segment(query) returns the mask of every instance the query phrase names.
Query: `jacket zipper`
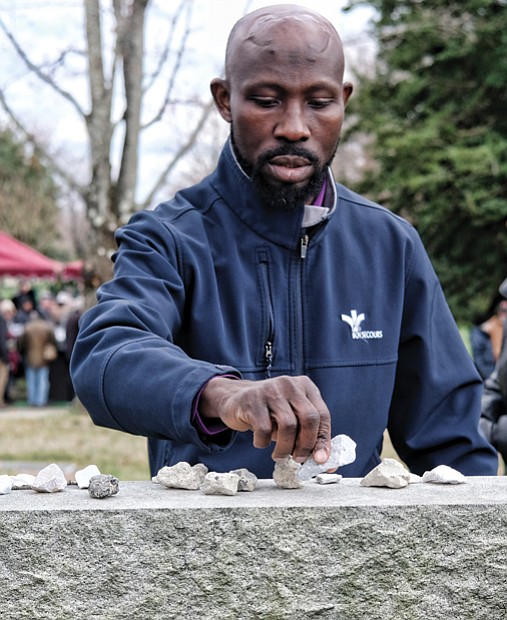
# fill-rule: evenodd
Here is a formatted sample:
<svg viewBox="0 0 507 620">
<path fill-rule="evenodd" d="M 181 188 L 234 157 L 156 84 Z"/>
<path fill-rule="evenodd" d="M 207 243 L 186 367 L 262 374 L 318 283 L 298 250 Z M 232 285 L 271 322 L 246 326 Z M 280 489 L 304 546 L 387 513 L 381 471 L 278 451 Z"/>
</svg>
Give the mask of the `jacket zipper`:
<svg viewBox="0 0 507 620">
<path fill-rule="evenodd" d="M 306 257 L 306 256 L 308 248 L 309 238 L 308 234 L 304 233 L 301 237 L 300 242 L 300 257 L 303 261 Z"/>
<path fill-rule="evenodd" d="M 264 366 L 266 377 L 270 379 L 274 353 L 274 314 L 271 293 L 269 283 L 269 279 L 268 262 L 267 257 L 263 254 L 260 260 L 261 274 L 263 291 L 263 295 L 265 300 L 267 315 L 267 336 L 264 345 L 263 354 L 264 352 Z"/>
<path fill-rule="evenodd" d="M 298 263 L 298 273 L 297 282 L 298 288 L 295 306 L 298 310 L 298 315 L 296 323 L 296 340 L 298 349 L 296 353 L 296 371 L 298 375 L 304 374 L 304 336 L 303 313 L 303 297 L 304 260 L 306 259 L 309 243 L 309 235 L 303 229 L 300 239 L 299 255 L 300 259 Z"/>
</svg>

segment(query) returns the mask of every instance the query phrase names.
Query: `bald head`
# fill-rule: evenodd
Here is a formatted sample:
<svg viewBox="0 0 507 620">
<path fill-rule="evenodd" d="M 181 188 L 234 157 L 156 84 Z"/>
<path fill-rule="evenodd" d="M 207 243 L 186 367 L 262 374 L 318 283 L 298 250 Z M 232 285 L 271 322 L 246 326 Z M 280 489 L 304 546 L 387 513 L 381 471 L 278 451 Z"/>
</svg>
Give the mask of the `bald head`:
<svg viewBox="0 0 507 620">
<path fill-rule="evenodd" d="M 296 5 L 285 4 L 265 7 L 248 14 L 239 20 L 232 29 L 227 43 L 225 65 L 226 79 L 233 81 L 242 63 L 237 60 L 255 54 L 261 54 L 267 61 L 276 62 L 280 48 L 279 43 L 283 41 L 287 53 L 291 56 L 293 63 L 305 61 L 316 62 L 324 56 L 332 56 L 336 63 L 337 78 L 343 79 L 344 61 L 342 44 L 339 35 L 331 23 L 321 15 L 309 9 Z"/>
<path fill-rule="evenodd" d="M 210 85 L 216 106 L 223 119 L 231 124 L 231 143 L 238 162 L 245 173 L 250 177 L 262 203 L 278 207 L 283 204 L 297 209 L 318 194 L 338 146 L 346 105 L 352 90 L 351 83 L 343 83 L 344 63 L 342 45 L 338 34 L 330 22 L 317 13 L 297 5 L 275 5 L 252 12 L 237 22 L 229 37 L 226 55 L 226 77 L 213 79 Z"/>
</svg>

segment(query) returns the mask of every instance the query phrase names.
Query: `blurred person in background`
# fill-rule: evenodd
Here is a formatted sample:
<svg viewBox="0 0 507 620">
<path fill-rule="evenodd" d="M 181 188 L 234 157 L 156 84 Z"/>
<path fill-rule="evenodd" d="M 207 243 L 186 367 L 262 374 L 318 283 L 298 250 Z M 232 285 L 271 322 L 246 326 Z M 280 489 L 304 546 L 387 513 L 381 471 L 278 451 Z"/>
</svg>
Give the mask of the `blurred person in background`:
<svg viewBox="0 0 507 620">
<path fill-rule="evenodd" d="M 482 378 L 485 379 L 489 377 L 494 370 L 496 363 L 499 358 L 502 345 L 502 338 L 504 321 L 507 316 L 507 299 L 500 294 L 495 297 L 484 320 L 473 326 L 470 333 L 472 353 L 475 364 Z"/>
<path fill-rule="evenodd" d="M 501 350 L 494 371 L 485 379 L 482 401 L 482 408 L 480 424 L 481 429 L 489 441 L 499 452 L 506 464 L 507 462 L 507 321 L 503 322 L 503 328 Z M 505 279 L 499 289 L 502 296 L 507 298 L 507 279 Z"/>
<path fill-rule="evenodd" d="M 29 280 L 24 278 L 19 284 L 16 294 L 12 297 L 12 301 L 14 304 L 17 311 L 21 308 L 22 302 L 28 296 L 32 301 L 33 307 L 36 308 L 36 298 L 35 293 Z"/>
<path fill-rule="evenodd" d="M 9 379 L 9 365 L 8 342 L 8 329 L 7 322 L 2 313 L 0 311 L 0 408 L 6 408 L 5 396 Z"/>
<path fill-rule="evenodd" d="M 27 389 L 27 401 L 30 406 L 41 407 L 48 404 L 50 386 L 49 377 L 49 366 L 57 357 L 56 339 L 52 324 L 40 318 L 33 318 L 26 323 L 24 331 L 18 339 L 18 348 L 23 357 Z"/>
<path fill-rule="evenodd" d="M 20 368 L 20 355 L 17 346 L 16 330 L 13 321 L 16 312 L 16 308 L 14 304 L 11 300 L 7 299 L 0 302 L 0 317 L 5 321 L 6 331 L 6 339 L 5 344 L 7 349 L 8 371 L 7 381 L 2 392 L 0 388 L 0 403 L 3 395 L 3 402 L 7 404 L 14 400 L 12 389 L 14 387 L 15 377 Z"/>
<path fill-rule="evenodd" d="M 25 295 L 20 297 L 19 296 L 17 310 L 14 318 L 14 322 L 22 326 L 26 325 L 27 322 L 31 320 L 36 318 L 40 318 L 40 314 L 37 310 L 35 303 L 31 295 Z"/>
</svg>

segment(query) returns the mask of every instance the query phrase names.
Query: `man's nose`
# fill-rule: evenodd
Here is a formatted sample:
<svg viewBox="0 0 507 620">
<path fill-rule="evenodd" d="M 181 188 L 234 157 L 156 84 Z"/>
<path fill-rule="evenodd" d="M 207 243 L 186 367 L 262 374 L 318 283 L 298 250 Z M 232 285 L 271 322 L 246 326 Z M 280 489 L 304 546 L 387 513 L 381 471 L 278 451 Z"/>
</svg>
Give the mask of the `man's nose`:
<svg viewBox="0 0 507 620">
<path fill-rule="evenodd" d="M 283 139 L 291 142 L 295 142 L 307 140 L 311 134 L 310 128 L 307 121 L 303 104 L 295 103 L 286 104 L 280 112 L 280 117 L 275 125 L 274 134 L 275 138 Z"/>
</svg>

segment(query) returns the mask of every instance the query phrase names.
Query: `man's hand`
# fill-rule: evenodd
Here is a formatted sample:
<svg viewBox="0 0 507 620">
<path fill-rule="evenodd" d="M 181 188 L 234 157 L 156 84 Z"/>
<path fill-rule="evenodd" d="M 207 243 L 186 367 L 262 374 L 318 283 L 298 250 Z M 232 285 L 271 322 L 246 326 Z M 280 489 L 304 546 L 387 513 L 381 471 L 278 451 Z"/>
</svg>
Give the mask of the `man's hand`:
<svg viewBox="0 0 507 620">
<path fill-rule="evenodd" d="M 218 418 L 228 427 L 237 431 L 251 430 L 254 436 L 253 443 L 256 448 L 266 448 L 272 440 L 276 442 L 272 456 L 274 460 L 285 458 L 291 455 L 298 462 L 304 462 L 311 454 L 316 462 L 323 463 L 330 457 L 331 428 L 330 413 L 316 385 L 306 376 L 282 376 L 260 381 L 237 380 L 220 377 L 216 377 L 210 380 L 201 394 L 199 410 L 203 417 Z"/>
</svg>

